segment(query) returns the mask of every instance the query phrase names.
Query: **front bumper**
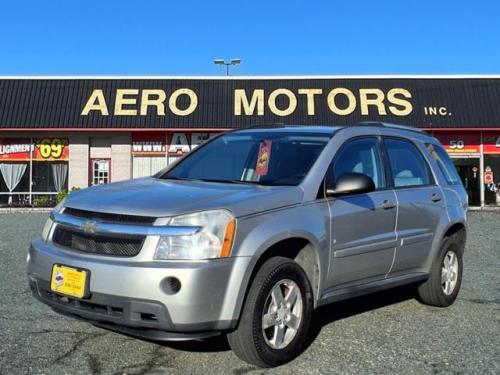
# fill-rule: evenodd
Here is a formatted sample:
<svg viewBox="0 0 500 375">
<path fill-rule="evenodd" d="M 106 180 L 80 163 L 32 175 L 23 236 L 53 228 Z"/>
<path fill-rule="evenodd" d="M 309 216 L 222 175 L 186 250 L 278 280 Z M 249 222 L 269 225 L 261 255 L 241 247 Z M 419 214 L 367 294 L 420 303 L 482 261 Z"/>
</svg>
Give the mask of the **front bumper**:
<svg viewBox="0 0 500 375">
<path fill-rule="evenodd" d="M 177 261 L 165 262 L 156 262 L 130 258 L 126 260 L 105 256 L 91 256 L 60 247 L 50 242 L 46 243 L 40 237 L 33 241 L 29 251 L 28 268 L 28 275 L 30 286 L 36 298 L 60 312 L 78 317 L 104 327 L 133 335 L 160 340 L 168 340 L 198 338 L 217 331 L 229 330 L 235 327 L 239 316 L 239 308 L 243 294 L 239 292 L 246 283 L 246 273 L 251 261 L 251 257 L 237 257 L 208 261 L 186 262 Z M 90 270 L 90 297 L 86 299 L 71 298 L 59 295 L 50 291 L 50 279 L 54 263 Z M 169 277 L 176 277 L 181 285 L 179 292 L 173 294 L 165 289 L 165 279 Z"/>
</svg>

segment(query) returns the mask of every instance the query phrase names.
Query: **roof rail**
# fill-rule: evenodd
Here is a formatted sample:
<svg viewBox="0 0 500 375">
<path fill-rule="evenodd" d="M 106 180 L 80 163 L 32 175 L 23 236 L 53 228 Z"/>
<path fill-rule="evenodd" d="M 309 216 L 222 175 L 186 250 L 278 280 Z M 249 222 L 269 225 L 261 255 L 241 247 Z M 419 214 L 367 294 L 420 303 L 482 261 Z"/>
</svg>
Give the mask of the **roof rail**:
<svg viewBox="0 0 500 375">
<path fill-rule="evenodd" d="M 425 132 L 421 129 L 404 125 L 395 124 L 376 121 L 362 121 L 364 122 L 359 122 L 352 125 L 355 126 L 363 126 L 382 127 L 405 130 L 419 133 L 423 133 Z"/>
<path fill-rule="evenodd" d="M 272 122 L 268 123 L 254 124 L 240 128 L 237 130 L 255 129 L 264 128 L 262 129 L 269 128 L 282 128 L 291 126 L 292 125 L 287 125 L 284 123 L 273 123 Z"/>
</svg>

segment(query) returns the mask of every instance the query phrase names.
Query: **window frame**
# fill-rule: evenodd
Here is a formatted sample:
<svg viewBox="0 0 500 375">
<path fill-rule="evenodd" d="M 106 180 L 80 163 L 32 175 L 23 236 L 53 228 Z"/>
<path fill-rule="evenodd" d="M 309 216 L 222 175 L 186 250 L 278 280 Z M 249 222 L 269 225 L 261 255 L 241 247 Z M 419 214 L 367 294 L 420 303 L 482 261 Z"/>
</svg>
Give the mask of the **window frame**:
<svg viewBox="0 0 500 375">
<path fill-rule="evenodd" d="M 395 190 L 410 189 L 430 187 L 437 186 L 436 180 L 434 176 L 431 168 L 427 159 L 416 143 L 412 140 L 406 138 L 395 136 L 387 136 L 383 135 L 381 142 L 381 146 L 384 150 L 384 154 L 386 155 L 386 169 L 388 172 L 388 176 L 391 188 Z M 395 187 L 394 178 L 390 161 L 389 153 L 385 141 L 388 140 L 394 140 L 407 143 L 414 147 L 424 162 L 425 167 L 428 175 L 429 183 L 420 185 L 396 186 Z"/>
<path fill-rule="evenodd" d="M 329 182 L 333 176 L 333 168 L 335 163 L 347 147 L 352 143 L 361 140 L 371 139 L 374 140 L 378 150 L 380 158 L 381 174 L 383 178 L 383 187 L 377 188 L 371 193 L 389 190 L 391 189 L 390 185 L 390 181 L 387 174 L 386 159 L 385 153 L 382 146 L 382 138 L 378 135 L 360 135 L 358 136 L 352 137 L 345 141 L 338 149 L 330 162 L 324 177 L 321 185 L 322 187 L 323 196 L 318 195 L 319 199 L 324 198 L 329 199 L 326 195 L 326 190 Z M 343 197 L 350 197 L 365 194 L 367 193 L 357 193 L 355 194 L 348 194 Z"/>
<path fill-rule="evenodd" d="M 95 185 L 93 184 L 94 176 L 94 162 L 99 161 L 107 161 L 109 166 L 108 177 L 108 181 L 105 185 L 112 183 L 112 158 L 90 158 L 89 161 L 89 187 L 95 186 L 99 186 L 100 185 Z"/>
</svg>

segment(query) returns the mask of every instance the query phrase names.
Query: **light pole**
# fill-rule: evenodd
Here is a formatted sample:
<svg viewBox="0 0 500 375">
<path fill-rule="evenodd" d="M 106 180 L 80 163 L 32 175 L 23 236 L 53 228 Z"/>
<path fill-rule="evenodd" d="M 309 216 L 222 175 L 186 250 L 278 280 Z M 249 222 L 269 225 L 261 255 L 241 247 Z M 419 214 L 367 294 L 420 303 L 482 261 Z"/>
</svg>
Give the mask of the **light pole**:
<svg viewBox="0 0 500 375">
<path fill-rule="evenodd" d="M 229 76 L 229 67 L 232 65 L 238 65 L 241 63 L 241 59 L 233 58 L 228 62 L 224 61 L 226 60 L 220 59 L 214 59 L 214 63 L 217 65 L 225 65 L 226 67 L 226 76 Z"/>
</svg>

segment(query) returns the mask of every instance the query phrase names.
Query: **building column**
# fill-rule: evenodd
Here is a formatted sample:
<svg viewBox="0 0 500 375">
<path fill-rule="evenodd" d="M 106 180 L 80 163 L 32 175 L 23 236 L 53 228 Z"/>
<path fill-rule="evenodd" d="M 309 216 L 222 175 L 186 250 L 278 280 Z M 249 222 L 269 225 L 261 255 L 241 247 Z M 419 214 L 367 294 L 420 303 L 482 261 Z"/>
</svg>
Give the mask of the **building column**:
<svg viewBox="0 0 500 375">
<path fill-rule="evenodd" d="M 85 188 L 89 186 L 89 137 L 85 134 L 72 134 L 68 136 L 69 140 L 69 163 L 68 186 L 68 190 L 70 190 L 74 187 L 79 188 Z"/>
<path fill-rule="evenodd" d="M 131 134 L 127 132 L 120 132 L 112 135 L 111 150 L 111 181 L 114 182 L 131 179 L 132 175 L 132 159 Z"/>
<path fill-rule="evenodd" d="M 479 169 L 480 189 L 480 206 L 484 208 L 485 202 L 485 198 L 484 183 L 484 156 L 483 137 L 483 133 L 481 130 L 480 135 L 480 165 Z"/>
</svg>

